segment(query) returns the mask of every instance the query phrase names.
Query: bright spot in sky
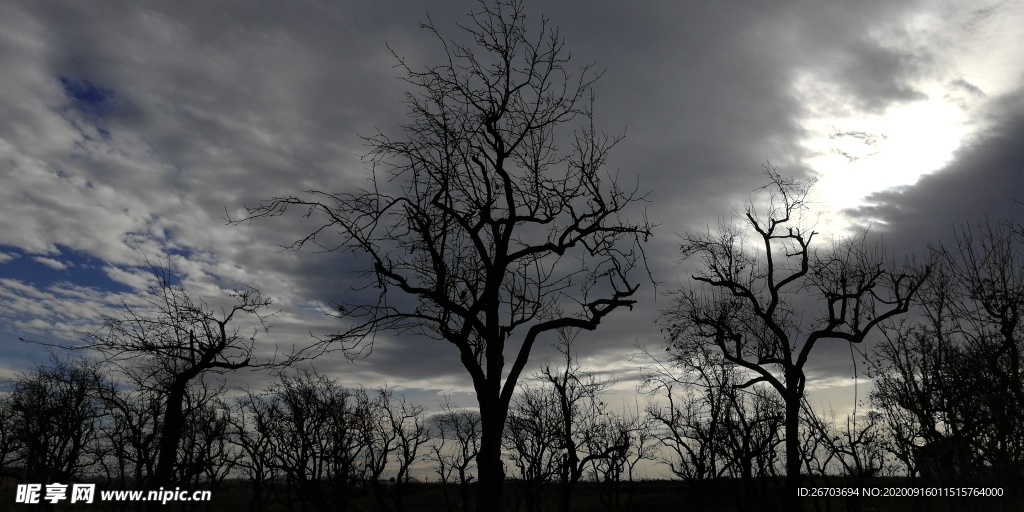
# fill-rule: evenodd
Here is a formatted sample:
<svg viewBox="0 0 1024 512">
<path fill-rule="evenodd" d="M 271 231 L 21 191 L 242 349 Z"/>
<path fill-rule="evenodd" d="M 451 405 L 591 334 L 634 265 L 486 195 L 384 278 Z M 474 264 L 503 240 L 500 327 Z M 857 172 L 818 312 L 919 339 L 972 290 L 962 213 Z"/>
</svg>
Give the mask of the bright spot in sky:
<svg viewBox="0 0 1024 512">
<path fill-rule="evenodd" d="M 949 162 L 954 152 L 973 129 L 964 110 L 948 100 L 942 90 L 933 90 L 926 99 L 891 108 L 879 114 L 838 117 L 825 117 L 806 120 L 804 126 L 811 136 L 803 144 L 813 155 L 804 162 L 819 173 L 819 181 L 815 188 L 814 210 L 819 212 L 822 230 L 837 232 L 847 228 L 840 211 L 863 204 L 864 198 L 874 192 L 915 183 L 922 175 L 936 171 Z"/>
<path fill-rule="evenodd" d="M 1024 21 L 1024 3 L 1000 3 L 985 8 L 966 2 L 946 4 L 936 12 L 925 12 L 871 33 L 869 37 L 882 47 L 901 48 L 930 48 L 927 71 L 909 85 L 922 97 L 892 105 L 880 112 L 864 111 L 856 107 L 839 84 L 829 83 L 826 74 L 809 70 L 797 76 L 793 84 L 795 93 L 805 108 L 806 115 L 801 121 L 807 132 L 803 145 L 809 152 L 803 163 L 818 172 L 819 181 L 814 190 L 812 211 L 818 216 L 817 230 L 839 235 L 852 228 L 842 210 L 862 205 L 869 194 L 895 187 L 913 185 L 922 176 L 939 170 L 951 161 L 955 153 L 965 142 L 985 128 L 993 106 L 1001 95 L 1016 90 L 1024 70 L 1024 61 L 1018 55 L 1024 44 L 1024 32 L 1018 29 Z"/>
</svg>

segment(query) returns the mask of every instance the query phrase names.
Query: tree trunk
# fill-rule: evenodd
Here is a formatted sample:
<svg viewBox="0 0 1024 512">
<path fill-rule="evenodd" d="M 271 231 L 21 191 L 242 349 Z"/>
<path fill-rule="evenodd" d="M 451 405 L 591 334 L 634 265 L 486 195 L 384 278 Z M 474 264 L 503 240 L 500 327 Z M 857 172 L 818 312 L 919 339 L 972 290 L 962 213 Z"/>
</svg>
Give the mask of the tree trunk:
<svg viewBox="0 0 1024 512">
<path fill-rule="evenodd" d="M 563 463 L 561 483 L 559 487 L 559 512 L 566 512 L 570 511 L 573 490 L 582 475 L 582 470 L 576 450 L 576 445 L 571 439 L 567 437 L 566 442 L 566 453 L 563 457 Z"/>
<path fill-rule="evenodd" d="M 161 432 L 157 463 L 153 476 L 153 486 L 154 490 L 162 486 L 169 488 L 173 482 L 173 472 L 179 443 L 184 424 L 184 415 L 183 406 L 185 391 L 185 384 L 174 383 L 169 391 L 165 409 L 164 422 Z"/>
<path fill-rule="evenodd" d="M 184 415 L 183 404 L 188 380 L 177 379 L 170 387 L 164 414 L 164 423 L 161 431 L 158 452 L 158 458 L 151 485 L 151 490 L 159 490 L 164 487 L 170 491 L 173 487 L 174 467 L 176 463 L 177 451 L 184 425 Z M 146 509 L 152 511 L 161 510 L 162 505 L 160 501 L 148 501 Z"/>
<path fill-rule="evenodd" d="M 564 512 L 568 511 L 571 503 L 571 485 L 568 479 L 563 479 L 559 494 L 559 511 Z"/>
<path fill-rule="evenodd" d="M 797 494 L 800 483 L 800 471 L 801 465 L 799 431 L 800 400 L 798 395 L 792 394 L 786 397 L 785 435 L 786 443 L 786 481 L 785 490 L 786 496 L 784 501 L 788 510 L 792 512 L 801 512 L 803 502 Z"/>
<path fill-rule="evenodd" d="M 501 444 L 505 418 L 505 414 L 497 403 L 501 400 L 495 399 L 493 405 L 485 400 L 480 400 L 481 424 L 481 442 L 479 452 L 477 456 L 478 478 L 476 501 L 478 512 L 501 512 L 503 508 L 503 493 L 504 473 L 501 458 Z"/>
</svg>

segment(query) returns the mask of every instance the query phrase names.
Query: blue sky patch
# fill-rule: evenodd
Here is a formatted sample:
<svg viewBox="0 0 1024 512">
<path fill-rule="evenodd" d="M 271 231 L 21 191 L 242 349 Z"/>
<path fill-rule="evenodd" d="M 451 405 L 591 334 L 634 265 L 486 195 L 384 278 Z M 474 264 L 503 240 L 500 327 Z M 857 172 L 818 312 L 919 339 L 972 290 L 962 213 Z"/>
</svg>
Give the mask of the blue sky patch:
<svg viewBox="0 0 1024 512">
<path fill-rule="evenodd" d="M 114 94 L 112 90 L 98 86 L 88 81 L 79 79 L 73 79 L 65 77 L 59 77 L 60 82 L 67 96 L 75 100 L 76 104 L 84 110 L 102 109 L 110 106 L 114 98 Z"/>
<path fill-rule="evenodd" d="M 59 254 L 34 254 L 9 246 L 0 246 L 0 254 L 6 255 L 0 258 L 0 278 L 14 279 L 41 289 L 59 282 L 69 282 L 76 285 L 112 292 L 127 292 L 131 290 L 128 286 L 110 279 L 104 269 L 107 265 L 102 260 L 62 246 L 58 246 Z"/>
</svg>

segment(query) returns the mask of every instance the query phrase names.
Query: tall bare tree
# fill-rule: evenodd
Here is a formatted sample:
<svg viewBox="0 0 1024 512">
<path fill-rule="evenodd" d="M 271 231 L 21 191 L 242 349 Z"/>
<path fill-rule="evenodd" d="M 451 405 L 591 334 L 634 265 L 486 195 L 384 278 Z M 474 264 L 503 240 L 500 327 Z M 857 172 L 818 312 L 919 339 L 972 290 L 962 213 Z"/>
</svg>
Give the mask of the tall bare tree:
<svg viewBox="0 0 1024 512">
<path fill-rule="evenodd" d="M 311 190 L 303 197 L 277 197 L 249 210 L 249 218 L 281 215 L 289 208 L 298 208 L 321 225 L 291 246 L 314 244 L 323 249 L 351 251 L 366 258 L 367 290 L 380 292 L 377 296 L 339 303 L 334 313 L 345 320 L 346 330 L 326 339 L 351 349 L 380 331 L 419 335 L 451 343 L 472 380 L 478 398 L 482 427 L 477 508 L 494 512 L 502 508 L 501 436 L 514 390 L 536 341 L 547 333 L 565 327 L 593 330 L 614 310 L 632 307 L 639 284 L 632 271 L 646 266 L 640 244 L 648 238 L 651 226 L 643 215 L 638 222 L 627 219 L 628 211 L 645 197 L 634 187 L 621 187 L 617 173 L 603 171 L 608 152 L 621 138 L 600 133 L 593 127 L 593 84 L 599 75 L 586 66 L 570 69 L 570 56 L 559 33 L 543 17 L 538 24 L 528 25 L 522 0 L 482 1 L 462 29 L 469 44 L 446 40 L 429 20 L 423 25 L 442 45 L 447 57 L 438 65 L 417 69 L 395 54 L 411 90 L 405 95 L 410 117 L 400 138 L 379 134 L 367 138 L 375 171 L 367 188 L 339 193 Z"/>
<path fill-rule="evenodd" d="M 697 286 L 677 292 L 672 308 L 662 316 L 671 350 L 686 354 L 707 346 L 718 350 L 726 361 L 751 375 L 740 387 L 765 382 L 775 389 L 785 404 L 786 462 L 787 473 L 786 490 L 793 511 L 800 507 L 796 493 L 800 476 L 799 429 L 800 405 L 805 395 L 806 377 L 805 369 L 810 355 L 818 343 L 828 339 L 844 343 L 861 343 L 880 323 L 907 312 L 927 273 L 907 265 L 900 267 L 886 260 L 879 249 L 867 246 L 863 236 L 845 240 L 826 250 L 817 250 L 812 242 L 816 233 L 801 224 L 800 215 L 806 208 L 806 196 L 813 182 L 784 178 L 770 166 L 766 166 L 767 184 L 757 191 L 768 196 L 762 205 L 751 203 L 739 217 L 741 226 L 723 224 L 719 230 L 684 234 L 681 249 L 684 258 L 697 258 L 699 267 L 692 277 Z M 798 310 L 804 303 L 813 310 L 807 314 Z"/>
<path fill-rule="evenodd" d="M 142 386 L 157 390 L 163 399 L 155 469 L 152 476 L 151 486 L 171 486 L 174 477 L 180 440 L 187 421 L 186 398 L 189 386 L 205 375 L 222 373 L 254 365 L 255 337 L 259 330 L 268 330 L 264 320 L 269 314 L 270 299 L 262 296 L 258 290 L 248 287 L 233 292 L 235 304 L 218 312 L 188 293 L 169 266 L 161 268 L 153 265 L 152 270 L 156 282 L 138 303 L 123 302 L 119 316 L 105 316 L 103 328 L 86 335 L 85 344 L 74 348 L 97 350 L 111 362 L 119 366 Z M 244 336 L 234 324 L 243 316 L 253 317 L 257 326 L 250 335 Z"/>
</svg>

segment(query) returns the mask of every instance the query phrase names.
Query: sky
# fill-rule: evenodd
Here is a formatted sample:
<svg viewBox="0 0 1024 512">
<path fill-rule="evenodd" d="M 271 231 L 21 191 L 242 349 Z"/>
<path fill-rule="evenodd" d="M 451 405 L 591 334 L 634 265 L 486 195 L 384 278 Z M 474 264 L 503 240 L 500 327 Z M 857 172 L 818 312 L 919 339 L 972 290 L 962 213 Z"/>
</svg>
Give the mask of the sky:
<svg viewBox="0 0 1024 512">
<path fill-rule="evenodd" d="M 364 137 L 378 131 L 397 136 L 406 114 L 394 51 L 414 66 L 438 64 L 441 47 L 420 24 L 427 19 L 454 38 L 475 1 L 288 2 L 60 2 L 16 0 L 0 4 L 0 335 L 0 377 L 12 377 L 47 359 L 45 351 L 18 338 L 72 344 L 147 285 L 146 261 L 170 261 L 190 291 L 217 307 L 241 284 L 255 286 L 276 303 L 269 334 L 258 336 L 262 347 L 300 347 L 339 328 L 319 310 L 350 294 L 358 259 L 339 254 L 280 250 L 316 227 L 298 214 L 240 225 L 225 223 L 262 199 L 309 190 L 349 191 L 369 176 Z M 626 400 L 634 398 L 639 346 L 664 347 L 656 317 L 671 304 L 665 293 L 690 285 L 688 266 L 679 263 L 680 234 L 726 221 L 761 183 L 766 161 L 788 176 L 817 179 L 811 210 L 821 240 L 837 239 L 869 229 L 895 257 L 923 255 L 928 245 L 951 241 L 956 228 L 988 219 L 1024 219 L 1024 31 L 1024 2 L 905 1 L 549 2 L 527 1 L 527 16 L 535 22 L 543 15 L 558 26 L 575 65 L 592 64 L 604 73 L 595 86 L 595 122 L 602 131 L 626 134 L 606 163 L 650 192 L 647 216 L 658 225 L 646 250 L 657 287 L 646 284 L 633 311 L 616 312 L 575 346 L 582 363 L 600 375 L 618 376 L 617 392 Z M 336 353 L 316 361 L 316 368 L 350 385 L 388 384 L 430 407 L 446 392 L 462 405 L 473 405 L 470 381 L 451 346 L 419 339 L 380 336 L 370 356 L 351 363 Z M 847 346 L 818 347 L 810 369 L 812 397 L 851 402 L 852 367 Z M 272 379 L 267 373 L 241 372 L 235 382 L 259 389 Z M 549 346 L 537 347 L 530 369 L 554 355 Z"/>
</svg>

